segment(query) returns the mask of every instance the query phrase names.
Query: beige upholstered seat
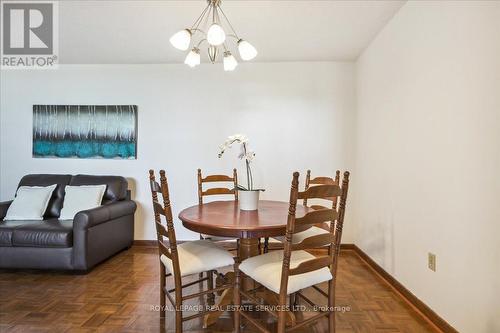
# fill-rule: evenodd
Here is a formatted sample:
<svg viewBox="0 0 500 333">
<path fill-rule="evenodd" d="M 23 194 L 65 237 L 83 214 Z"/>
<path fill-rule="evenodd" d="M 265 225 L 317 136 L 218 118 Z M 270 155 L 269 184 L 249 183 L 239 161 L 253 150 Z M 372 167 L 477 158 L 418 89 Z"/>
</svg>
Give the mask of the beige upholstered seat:
<svg viewBox="0 0 500 333">
<path fill-rule="evenodd" d="M 221 248 L 211 241 L 207 240 L 199 240 L 183 243 L 177 246 L 181 276 L 185 276 L 189 275 L 217 269 L 226 266 L 235 264 L 232 254 Z M 161 255 L 160 259 L 166 267 L 168 273 L 173 273 L 173 268 L 172 261 L 164 255 Z"/>
<path fill-rule="evenodd" d="M 270 290 L 279 294 L 280 290 L 282 268 L 283 264 L 283 250 L 273 251 L 268 253 L 246 259 L 240 264 L 239 269 L 247 275 Z M 332 275 L 328 267 L 324 267 L 318 270 L 297 275 L 290 276 L 288 281 L 287 294 L 293 293 L 297 291 L 332 279 Z M 290 268 L 294 268 L 301 263 L 316 257 L 305 251 L 293 251 L 291 257 L 290 264 Z"/>
</svg>

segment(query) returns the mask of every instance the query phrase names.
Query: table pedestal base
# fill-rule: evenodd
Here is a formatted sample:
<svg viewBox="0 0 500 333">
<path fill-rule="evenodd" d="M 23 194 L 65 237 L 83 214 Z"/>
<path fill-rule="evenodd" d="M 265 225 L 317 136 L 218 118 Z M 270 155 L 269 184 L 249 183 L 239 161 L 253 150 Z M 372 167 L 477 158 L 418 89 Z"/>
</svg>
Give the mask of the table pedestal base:
<svg viewBox="0 0 500 333">
<path fill-rule="evenodd" d="M 203 322 L 203 327 L 205 328 L 215 323 L 222 314 L 227 306 L 233 303 L 234 296 L 233 289 L 227 289 L 222 294 L 218 301 L 215 305 L 217 310 L 206 315 Z M 259 238 L 243 238 L 239 240 L 238 251 L 237 255 L 240 262 L 250 257 L 259 255 Z M 245 290 L 250 290 L 256 287 L 254 281 L 248 278 L 242 278 L 242 287 Z M 233 282 L 234 280 L 234 272 L 229 272 L 224 275 L 226 280 Z"/>
</svg>

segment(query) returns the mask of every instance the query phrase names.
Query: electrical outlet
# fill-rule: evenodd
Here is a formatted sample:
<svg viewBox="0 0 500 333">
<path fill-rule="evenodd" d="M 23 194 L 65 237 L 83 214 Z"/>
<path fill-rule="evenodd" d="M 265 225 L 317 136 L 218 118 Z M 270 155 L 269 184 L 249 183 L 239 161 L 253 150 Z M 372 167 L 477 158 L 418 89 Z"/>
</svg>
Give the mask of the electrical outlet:
<svg viewBox="0 0 500 333">
<path fill-rule="evenodd" d="M 436 270 L 436 255 L 432 253 L 429 252 L 428 255 L 428 268 L 433 271 L 435 272 Z"/>
</svg>

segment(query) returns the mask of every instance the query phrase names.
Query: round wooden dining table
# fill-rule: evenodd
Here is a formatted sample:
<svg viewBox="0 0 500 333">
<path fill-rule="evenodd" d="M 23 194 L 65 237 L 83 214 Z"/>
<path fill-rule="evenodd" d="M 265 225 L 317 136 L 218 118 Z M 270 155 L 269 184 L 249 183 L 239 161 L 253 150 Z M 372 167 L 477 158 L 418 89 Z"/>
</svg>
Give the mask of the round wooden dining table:
<svg viewBox="0 0 500 333">
<path fill-rule="evenodd" d="M 258 206 L 258 210 L 252 211 L 239 210 L 238 201 L 216 201 L 186 208 L 179 213 L 179 218 L 187 229 L 203 234 L 225 237 L 233 237 L 238 239 L 238 257 L 240 261 L 253 256 L 259 255 L 259 239 L 264 237 L 285 236 L 289 206 L 288 202 L 261 200 Z M 222 309 L 233 302 L 233 289 L 225 289 L 216 305 L 218 309 L 206 315 L 202 325 L 206 327 L 214 323 L 224 311 Z M 296 216 L 300 217 L 309 212 L 310 208 L 300 205 L 296 205 Z M 276 303 L 275 295 L 271 293 L 264 293 L 259 295 L 270 303 Z M 253 289 L 253 282 L 248 279 L 243 279 L 242 287 L 246 289 Z M 225 273 L 225 279 L 230 280 L 234 279 L 234 272 Z M 301 231 L 297 227 L 295 231 Z"/>
<path fill-rule="evenodd" d="M 248 211 L 240 210 L 237 201 L 216 201 L 190 207 L 183 210 L 179 213 L 179 218 L 187 229 L 203 234 L 224 237 L 233 237 L 239 239 L 238 256 L 240 260 L 259 254 L 259 238 L 268 237 L 281 236 L 285 235 L 289 206 L 289 202 L 262 200 L 259 201 L 258 210 Z M 308 212 L 309 208 L 301 205 L 297 205 L 296 210 L 296 216 L 301 216 Z"/>
</svg>

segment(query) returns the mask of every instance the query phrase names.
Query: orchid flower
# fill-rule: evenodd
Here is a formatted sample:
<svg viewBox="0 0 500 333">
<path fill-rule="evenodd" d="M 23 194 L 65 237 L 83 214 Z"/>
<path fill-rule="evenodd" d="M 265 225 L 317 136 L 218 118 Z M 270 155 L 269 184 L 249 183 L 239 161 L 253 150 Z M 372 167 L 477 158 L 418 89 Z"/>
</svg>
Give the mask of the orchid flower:
<svg viewBox="0 0 500 333">
<path fill-rule="evenodd" d="M 240 148 L 240 152 L 238 156 L 239 159 L 245 160 L 247 172 L 247 183 L 248 187 L 246 190 L 253 190 L 253 179 L 250 164 L 253 160 L 255 156 L 255 152 L 248 149 L 248 145 L 249 139 L 243 134 L 230 135 L 223 144 L 219 146 L 219 150 L 218 157 L 221 158 L 224 153 L 227 149 L 231 148 L 234 143 L 238 143 L 241 144 Z M 245 189 L 239 185 L 237 186 L 240 188 Z"/>
</svg>

